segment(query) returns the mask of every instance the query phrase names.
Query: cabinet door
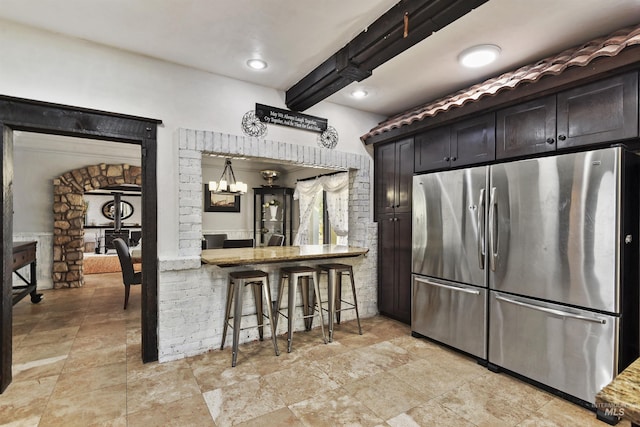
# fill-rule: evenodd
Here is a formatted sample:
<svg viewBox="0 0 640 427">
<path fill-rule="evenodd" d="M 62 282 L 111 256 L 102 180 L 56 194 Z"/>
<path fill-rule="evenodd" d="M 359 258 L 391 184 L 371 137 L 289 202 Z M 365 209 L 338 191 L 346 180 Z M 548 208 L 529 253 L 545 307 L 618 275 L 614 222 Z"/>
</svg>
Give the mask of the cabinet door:
<svg viewBox="0 0 640 427">
<path fill-rule="evenodd" d="M 600 81 L 560 93 L 557 97 L 557 144 L 558 149 L 597 143 L 613 141 L 636 137 L 638 133 L 638 77 L 637 72 L 633 72 Z"/>
<path fill-rule="evenodd" d="M 406 323 L 410 323 L 411 311 L 411 213 L 395 215 L 385 215 L 380 217 L 378 221 L 378 240 L 379 244 L 378 257 L 378 310 L 385 315 Z"/>
<path fill-rule="evenodd" d="M 411 213 L 402 214 L 396 215 L 395 226 L 395 258 L 394 262 L 396 271 L 395 302 L 394 312 L 395 318 L 405 323 L 409 324 L 411 320 L 411 272 L 412 230 Z"/>
<path fill-rule="evenodd" d="M 556 95 L 538 99 L 511 107 L 497 112 L 496 129 L 496 159 L 502 159 L 552 151 L 556 149 L 555 135 L 556 131 Z"/>
<path fill-rule="evenodd" d="M 490 113 L 451 125 L 451 146 L 450 153 L 451 167 L 455 167 L 476 164 L 486 163 L 495 159 L 495 113 Z"/>
<path fill-rule="evenodd" d="M 375 210 L 376 219 L 381 215 L 394 214 L 394 207 L 396 203 L 396 181 L 395 174 L 396 162 L 395 158 L 396 154 L 395 142 L 375 147 L 374 174 Z"/>
<path fill-rule="evenodd" d="M 424 132 L 416 136 L 414 144 L 415 148 L 415 157 L 414 170 L 416 173 L 449 168 L 450 164 L 450 126 L 445 126 Z"/>
<path fill-rule="evenodd" d="M 412 183 L 414 160 L 414 149 L 413 138 L 396 142 L 396 162 L 395 175 L 396 181 L 395 196 L 395 205 L 394 209 L 395 213 L 407 212 L 411 212 L 412 192 Z"/>
<path fill-rule="evenodd" d="M 378 218 L 378 308 L 380 312 L 386 315 L 393 316 L 395 303 L 395 292 L 396 274 L 394 262 L 395 256 L 395 228 L 394 215 L 383 215 Z"/>
</svg>

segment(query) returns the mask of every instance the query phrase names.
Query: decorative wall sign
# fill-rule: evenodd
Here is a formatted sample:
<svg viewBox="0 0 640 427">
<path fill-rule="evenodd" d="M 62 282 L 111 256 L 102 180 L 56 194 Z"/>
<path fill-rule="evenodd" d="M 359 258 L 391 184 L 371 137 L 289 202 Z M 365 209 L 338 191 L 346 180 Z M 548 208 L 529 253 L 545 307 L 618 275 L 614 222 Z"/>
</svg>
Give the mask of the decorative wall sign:
<svg viewBox="0 0 640 427">
<path fill-rule="evenodd" d="M 300 113 L 256 103 L 255 111 L 257 117 L 261 122 L 297 128 L 310 131 L 322 133 L 327 129 L 327 119 L 321 118 Z"/>
<path fill-rule="evenodd" d="M 335 148 L 338 142 L 338 134 L 336 129 L 332 126 L 328 126 L 327 130 L 322 133 L 318 136 L 318 145 L 324 148 L 332 149 Z"/>
<path fill-rule="evenodd" d="M 251 137 L 262 137 L 266 135 L 267 131 L 267 126 L 258 119 L 255 114 L 254 110 L 251 110 L 243 115 L 241 126 L 244 134 Z"/>
</svg>

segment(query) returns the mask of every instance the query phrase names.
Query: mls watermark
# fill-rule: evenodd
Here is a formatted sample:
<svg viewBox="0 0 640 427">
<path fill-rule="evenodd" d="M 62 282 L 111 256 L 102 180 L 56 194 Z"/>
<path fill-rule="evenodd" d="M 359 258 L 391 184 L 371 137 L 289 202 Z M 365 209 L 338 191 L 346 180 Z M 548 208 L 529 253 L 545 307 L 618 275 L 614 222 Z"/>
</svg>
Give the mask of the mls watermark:
<svg viewBox="0 0 640 427">
<path fill-rule="evenodd" d="M 601 411 L 602 411 L 605 416 L 620 417 L 624 416 L 626 406 L 625 405 L 610 403 L 596 403 L 596 408 Z"/>
</svg>

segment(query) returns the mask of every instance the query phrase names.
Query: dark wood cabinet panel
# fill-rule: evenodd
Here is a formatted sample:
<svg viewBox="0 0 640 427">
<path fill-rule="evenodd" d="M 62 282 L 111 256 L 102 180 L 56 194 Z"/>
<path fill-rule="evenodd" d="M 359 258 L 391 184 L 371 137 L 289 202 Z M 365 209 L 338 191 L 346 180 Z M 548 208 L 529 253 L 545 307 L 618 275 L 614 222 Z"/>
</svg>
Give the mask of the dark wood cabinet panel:
<svg viewBox="0 0 640 427">
<path fill-rule="evenodd" d="M 392 261 L 395 257 L 395 224 L 393 221 L 394 215 L 384 215 L 378 219 L 378 309 L 383 314 L 394 313 L 394 296 L 396 284 L 396 271 L 395 266 Z"/>
<path fill-rule="evenodd" d="M 374 155 L 374 192 L 376 196 L 375 204 L 376 208 L 375 216 L 378 223 L 378 307 L 380 312 L 388 316 L 410 324 L 411 290 L 411 211 L 414 158 L 414 138 L 409 138 L 376 147 Z"/>
<path fill-rule="evenodd" d="M 414 171 L 418 173 L 446 169 L 452 167 L 463 166 L 488 162 L 495 159 L 495 113 L 491 113 L 461 121 L 450 126 L 445 126 L 424 132 L 415 137 L 415 152 Z"/>
<path fill-rule="evenodd" d="M 393 314 L 395 318 L 405 323 L 410 324 L 411 320 L 411 276 L 412 244 L 412 224 L 411 213 L 396 215 L 395 228 L 395 245 L 396 249 L 394 262 L 397 275 L 396 278 L 395 289 L 396 301 Z"/>
<path fill-rule="evenodd" d="M 622 140 L 638 136 L 638 72 L 632 72 L 559 93 L 557 97 L 557 145 L 558 149 L 605 142 Z"/>
<path fill-rule="evenodd" d="M 378 284 L 378 310 L 385 315 L 409 324 L 411 320 L 411 213 L 405 213 L 396 215 L 387 215 L 379 219 L 378 224 L 379 230 L 378 237 L 379 241 Z"/>
<path fill-rule="evenodd" d="M 451 147 L 450 152 L 451 166 L 455 167 L 488 162 L 495 159 L 495 113 L 491 113 L 476 117 L 456 123 L 451 126 Z"/>
<path fill-rule="evenodd" d="M 496 159 L 502 159 L 552 151 L 556 150 L 556 96 L 554 95 L 514 106 L 497 112 L 496 123 Z"/>
<path fill-rule="evenodd" d="M 414 159 L 414 143 L 413 139 L 406 139 L 396 143 L 396 168 L 395 213 L 407 212 L 411 212 L 412 192 L 413 169 Z"/>
<path fill-rule="evenodd" d="M 420 134 L 415 137 L 414 148 L 415 153 L 414 168 L 415 173 L 448 168 L 450 165 L 450 128 L 447 126 L 442 127 L 427 131 Z"/>
<path fill-rule="evenodd" d="M 374 178 L 375 212 L 376 219 L 379 215 L 393 214 L 399 212 L 411 212 L 412 182 L 414 157 L 413 138 L 409 138 L 393 143 L 385 144 L 375 148 L 374 159 Z"/>
<path fill-rule="evenodd" d="M 375 205 L 375 217 L 382 215 L 394 213 L 395 197 L 395 187 L 396 183 L 395 172 L 396 165 L 395 156 L 395 143 L 391 143 L 375 147 L 374 164 L 374 183 Z"/>
</svg>

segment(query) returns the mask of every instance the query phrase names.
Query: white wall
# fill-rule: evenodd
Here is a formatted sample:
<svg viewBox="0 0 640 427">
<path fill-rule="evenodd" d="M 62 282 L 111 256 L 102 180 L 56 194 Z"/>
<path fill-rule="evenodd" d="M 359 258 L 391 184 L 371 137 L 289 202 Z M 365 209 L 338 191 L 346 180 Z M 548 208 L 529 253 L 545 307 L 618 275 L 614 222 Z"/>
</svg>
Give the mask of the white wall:
<svg viewBox="0 0 640 427">
<path fill-rule="evenodd" d="M 285 108 L 283 92 L 130 53 L 0 20 L 0 32 L 2 39 L 0 46 L 0 94 L 158 119 L 164 121 L 158 130 L 158 186 L 161 190 L 163 203 L 158 212 L 159 241 L 158 246 L 160 257 L 172 257 L 178 255 L 178 204 L 170 201 L 178 199 L 178 128 L 202 129 L 241 135 L 240 121 L 244 113 L 253 109 L 256 102 Z M 343 152 L 368 155 L 359 137 L 378 123 L 383 117 L 330 103 L 324 102 L 309 109 L 305 113 L 327 118 L 330 125 L 336 128 L 340 136 L 337 149 Z M 269 126 L 267 139 L 311 146 L 317 146 L 317 134 L 284 127 Z"/>
</svg>

